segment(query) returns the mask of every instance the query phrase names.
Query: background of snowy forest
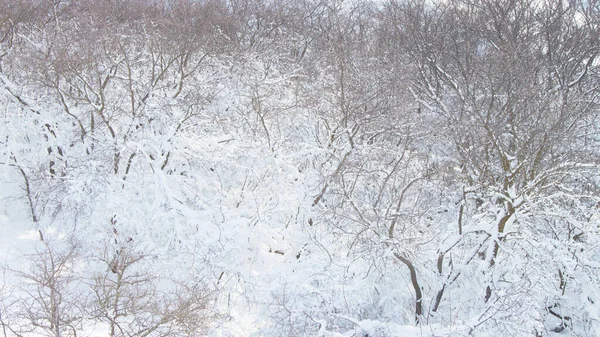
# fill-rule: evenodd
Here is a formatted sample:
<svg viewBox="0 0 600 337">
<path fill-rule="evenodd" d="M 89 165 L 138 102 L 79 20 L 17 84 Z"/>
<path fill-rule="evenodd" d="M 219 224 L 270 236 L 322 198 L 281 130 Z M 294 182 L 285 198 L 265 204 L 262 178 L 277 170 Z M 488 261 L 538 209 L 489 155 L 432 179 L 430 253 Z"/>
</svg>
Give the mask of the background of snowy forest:
<svg viewBox="0 0 600 337">
<path fill-rule="evenodd" d="M 0 0 L 0 336 L 108 336 L 112 337 L 247 336 L 399 337 L 404 336 L 600 336 L 600 0 L 451 0 L 445 1 L 237 0 Z"/>
</svg>

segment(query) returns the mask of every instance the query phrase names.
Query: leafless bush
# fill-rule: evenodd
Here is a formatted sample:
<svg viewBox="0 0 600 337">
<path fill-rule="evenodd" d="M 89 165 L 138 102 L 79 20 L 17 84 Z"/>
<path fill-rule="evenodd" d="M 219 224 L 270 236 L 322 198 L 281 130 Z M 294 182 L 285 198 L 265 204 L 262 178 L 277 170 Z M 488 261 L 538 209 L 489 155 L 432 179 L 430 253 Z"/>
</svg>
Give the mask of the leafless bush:
<svg viewBox="0 0 600 337">
<path fill-rule="evenodd" d="M 144 337 L 149 335 L 156 336 L 194 336 L 205 330 L 215 316 L 210 308 L 213 293 L 211 289 L 200 281 L 196 283 L 188 281 L 180 282 L 163 278 L 151 269 L 151 262 L 147 255 L 142 252 L 137 251 L 131 246 L 124 246 L 113 254 L 106 249 L 100 261 L 105 270 L 97 272 L 91 280 L 90 286 L 94 294 L 94 298 L 90 305 L 90 315 L 103 322 L 107 323 L 109 327 L 109 337 L 128 336 Z"/>
<path fill-rule="evenodd" d="M 21 284 L 13 294 L 16 299 L 9 313 L 13 315 L 11 324 L 6 324 L 3 328 L 9 328 L 17 335 L 28 332 L 34 332 L 53 337 L 76 336 L 84 317 L 81 305 L 85 302 L 85 292 L 82 288 L 81 277 L 76 273 L 79 246 L 73 242 L 68 242 L 64 247 L 47 239 L 39 231 L 40 243 L 35 252 L 24 256 L 25 263 L 29 264 L 25 270 L 10 268 L 11 272 Z"/>
<path fill-rule="evenodd" d="M 65 245 L 45 239 L 40 231 L 40 246 L 34 253 L 23 256 L 29 265 L 25 270 L 14 268 L 7 269 L 21 285 L 10 292 L 10 299 L 6 296 L 9 289 L 0 289 L 0 326 L 6 335 L 19 336 L 30 333 L 36 333 L 51 337 L 76 336 L 85 330 L 85 323 L 105 323 L 110 336 L 196 336 L 206 330 L 216 317 L 211 307 L 214 291 L 203 282 L 188 279 L 176 280 L 165 276 L 151 267 L 152 263 L 145 254 L 126 246 L 111 256 L 108 249 L 104 250 L 103 256 L 82 258 L 79 245 L 69 242 Z"/>
</svg>

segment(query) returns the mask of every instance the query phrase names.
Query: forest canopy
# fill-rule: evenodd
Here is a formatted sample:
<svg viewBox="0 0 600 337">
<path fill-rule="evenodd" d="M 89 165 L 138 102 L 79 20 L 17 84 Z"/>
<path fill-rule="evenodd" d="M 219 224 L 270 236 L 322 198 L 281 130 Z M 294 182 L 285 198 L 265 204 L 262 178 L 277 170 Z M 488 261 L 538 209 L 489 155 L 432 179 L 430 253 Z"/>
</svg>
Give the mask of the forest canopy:
<svg viewBox="0 0 600 337">
<path fill-rule="evenodd" d="M 0 289 L 0 333 L 4 336 L 76 336 L 95 332 L 112 337 L 181 336 L 370 336 L 598 336 L 600 319 L 600 0 L 393 0 L 377 1 L 307 0 L 0 0 L 0 223 L 6 237 L 0 241 L 3 276 Z"/>
</svg>

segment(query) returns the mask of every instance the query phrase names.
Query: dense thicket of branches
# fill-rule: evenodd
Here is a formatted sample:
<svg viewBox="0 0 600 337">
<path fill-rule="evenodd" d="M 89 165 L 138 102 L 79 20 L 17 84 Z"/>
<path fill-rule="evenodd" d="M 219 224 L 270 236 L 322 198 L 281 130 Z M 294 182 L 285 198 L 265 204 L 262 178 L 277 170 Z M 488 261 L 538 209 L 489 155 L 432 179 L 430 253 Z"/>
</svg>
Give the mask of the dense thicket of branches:
<svg viewBox="0 0 600 337">
<path fill-rule="evenodd" d="M 111 336 L 190 336 L 215 329 L 225 336 L 242 311 L 252 312 L 256 331 L 261 336 L 391 336 L 412 324 L 451 335 L 546 336 L 568 329 L 574 336 L 594 336 L 600 328 L 600 109 L 600 1 L 455 0 L 445 1 L 395 0 L 383 2 L 328 0 L 174 0 L 170 1 L 120 0 L 0 0 L 0 51 L 1 165 L 7 192 L 3 207 L 27 210 L 21 220 L 40 233 L 36 250 L 21 257 L 31 268 L 6 267 L 15 278 L 28 280 L 27 286 L 7 289 L 0 316 L 5 336 L 33 331 L 55 337 L 75 334 L 102 323 Z"/>
</svg>

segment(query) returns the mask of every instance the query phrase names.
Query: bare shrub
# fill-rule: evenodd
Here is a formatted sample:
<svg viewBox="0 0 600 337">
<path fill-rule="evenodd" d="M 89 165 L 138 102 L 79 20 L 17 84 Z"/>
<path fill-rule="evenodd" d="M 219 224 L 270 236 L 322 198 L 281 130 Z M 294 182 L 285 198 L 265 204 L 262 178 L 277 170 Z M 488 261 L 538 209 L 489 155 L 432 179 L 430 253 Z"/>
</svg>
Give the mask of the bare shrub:
<svg viewBox="0 0 600 337">
<path fill-rule="evenodd" d="M 106 270 L 97 272 L 92 278 L 90 285 L 94 295 L 94 299 L 90 305 L 91 310 L 90 314 L 99 320 L 108 324 L 109 330 L 109 336 L 135 336 L 142 337 L 150 335 L 155 336 L 193 336 L 198 334 L 208 327 L 214 316 L 210 308 L 213 292 L 210 288 L 201 282 L 180 282 L 163 278 L 151 269 L 151 262 L 147 255 L 131 246 L 126 246 L 111 254 L 108 246 L 99 261 Z"/>
<path fill-rule="evenodd" d="M 10 326 L 5 324 L 4 328 L 10 327 L 12 331 L 18 335 L 28 332 L 33 332 L 52 337 L 75 336 L 83 319 L 83 312 L 80 304 L 85 303 L 85 292 L 82 288 L 81 280 L 75 271 L 79 246 L 73 242 L 68 242 L 64 245 L 46 240 L 39 230 L 40 242 L 34 253 L 23 256 L 29 265 L 25 270 L 9 269 L 21 281 L 20 285 L 13 294 L 17 299 L 14 303 L 11 311 L 13 320 Z"/>
</svg>

